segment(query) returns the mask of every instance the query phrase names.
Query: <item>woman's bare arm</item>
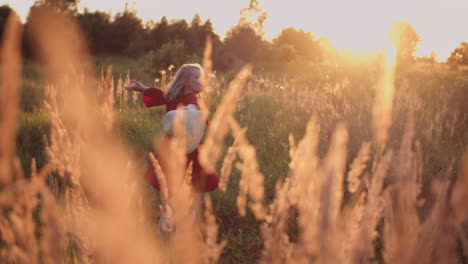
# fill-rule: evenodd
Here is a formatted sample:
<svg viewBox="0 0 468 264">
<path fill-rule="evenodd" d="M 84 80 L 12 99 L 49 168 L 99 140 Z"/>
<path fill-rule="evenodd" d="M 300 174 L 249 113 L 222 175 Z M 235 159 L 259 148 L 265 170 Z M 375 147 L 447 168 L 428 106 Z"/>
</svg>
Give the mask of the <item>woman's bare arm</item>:
<svg viewBox="0 0 468 264">
<path fill-rule="evenodd" d="M 130 86 L 127 86 L 124 88 L 128 91 L 134 91 L 143 92 L 150 88 L 144 85 L 140 82 L 133 80 L 132 81 L 130 81 L 134 84 Z"/>
</svg>

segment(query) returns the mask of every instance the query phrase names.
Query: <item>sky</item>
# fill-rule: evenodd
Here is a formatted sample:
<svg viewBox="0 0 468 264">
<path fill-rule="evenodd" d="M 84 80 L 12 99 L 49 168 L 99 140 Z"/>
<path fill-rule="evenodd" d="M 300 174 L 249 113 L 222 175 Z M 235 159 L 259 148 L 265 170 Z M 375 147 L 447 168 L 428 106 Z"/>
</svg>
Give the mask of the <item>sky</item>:
<svg viewBox="0 0 468 264">
<path fill-rule="evenodd" d="M 331 43 L 340 50 L 365 51 L 372 51 L 381 49 L 388 40 L 388 32 L 393 21 L 406 21 L 412 24 L 422 39 L 415 54 L 419 56 L 429 56 L 432 50 L 436 51 L 438 60 L 443 61 L 449 56 L 451 51 L 463 41 L 468 41 L 468 0 L 294 0 L 258 0 L 259 7 L 269 15 L 265 23 L 266 38 L 273 38 L 284 28 L 293 26 L 313 33 L 317 38 L 324 37 L 329 38 Z M 203 20 L 210 18 L 213 22 L 216 33 L 223 37 L 230 27 L 237 24 L 241 9 L 248 7 L 250 0 L 165 0 L 80 0 L 80 8 L 86 7 L 92 11 L 96 10 L 109 11 L 113 15 L 123 10 L 126 2 L 137 10 L 137 14 L 145 21 L 153 20 L 158 22 L 163 15 L 170 19 L 177 19 L 181 18 L 190 21 L 197 12 Z M 0 4 L 9 4 L 24 19 L 34 0 L 0 0 Z"/>
</svg>

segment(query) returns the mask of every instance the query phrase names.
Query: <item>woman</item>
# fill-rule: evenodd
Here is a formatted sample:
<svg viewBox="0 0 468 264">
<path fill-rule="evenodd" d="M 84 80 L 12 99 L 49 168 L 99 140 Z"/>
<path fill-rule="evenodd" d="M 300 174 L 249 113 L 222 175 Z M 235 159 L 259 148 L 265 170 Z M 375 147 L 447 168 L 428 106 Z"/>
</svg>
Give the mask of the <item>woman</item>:
<svg viewBox="0 0 468 264">
<path fill-rule="evenodd" d="M 126 88 L 125 90 L 143 92 L 143 102 L 147 107 L 160 106 L 165 105 L 167 111 L 176 110 L 178 106 L 182 105 L 189 109 L 195 109 L 200 110 L 197 94 L 203 91 L 203 88 L 200 79 L 203 72 L 200 64 L 185 64 L 179 68 L 173 80 L 169 83 L 166 94 L 160 88 L 150 88 L 137 81 L 131 81 L 135 84 Z M 192 165 L 191 184 L 195 191 L 202 192 L 209 192 L 218 188 L 219 180 L 219 175 L 215 172 L 207 172 L 201 166 L 198 159 L 199 152 L 199 147 L 187 154 L 187 165 L 191 163 Z M 168 153 L 171 136 L 166 134 L 161 144 L 158 148 L 157 158 L 164 172 L 168 162 L 171 162 L 171 155 Z M 145 179 L 153 186 L 159 190 L 160 186 L 159 182 L 152 164 L 151 163 L 145 174 Z"/>
</svg>

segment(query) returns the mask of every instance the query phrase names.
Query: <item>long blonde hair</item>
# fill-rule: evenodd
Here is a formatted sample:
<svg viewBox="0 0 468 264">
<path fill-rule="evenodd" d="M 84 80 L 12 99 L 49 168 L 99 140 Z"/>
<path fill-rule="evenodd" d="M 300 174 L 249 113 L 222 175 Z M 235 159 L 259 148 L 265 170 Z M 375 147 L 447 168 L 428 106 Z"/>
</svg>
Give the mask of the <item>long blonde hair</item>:
<svg viewBox="0 0 468 264">
<path fill-rule="evenodd" d="M 184 93 L 184 88 L 191 71 L 194 69 L 198 69 L 202 71 L 200 64 L 196 63 L 192 64 L 185 64 L 179 68 L 173 80 L 167 85 L 166 99 L 168 102 L 172 102 L 176 100 L 178 97 Z"/>
</svg>

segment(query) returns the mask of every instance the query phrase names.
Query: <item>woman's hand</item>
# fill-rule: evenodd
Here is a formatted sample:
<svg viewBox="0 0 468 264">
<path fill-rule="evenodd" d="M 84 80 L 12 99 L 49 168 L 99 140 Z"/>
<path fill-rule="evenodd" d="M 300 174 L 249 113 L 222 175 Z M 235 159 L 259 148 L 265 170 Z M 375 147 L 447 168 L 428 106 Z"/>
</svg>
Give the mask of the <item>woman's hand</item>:
<svg viewBox="0 0 468 264">
<path fill-rule="evenodd" d="M 133 85 L 129 86 L 127 86 L 124 88 L 128 91 L 136 91 L 143 92 L 147 90 L 148 89 L 150 89 L 138 81 L 132 80 Z"/>
</svg>

